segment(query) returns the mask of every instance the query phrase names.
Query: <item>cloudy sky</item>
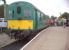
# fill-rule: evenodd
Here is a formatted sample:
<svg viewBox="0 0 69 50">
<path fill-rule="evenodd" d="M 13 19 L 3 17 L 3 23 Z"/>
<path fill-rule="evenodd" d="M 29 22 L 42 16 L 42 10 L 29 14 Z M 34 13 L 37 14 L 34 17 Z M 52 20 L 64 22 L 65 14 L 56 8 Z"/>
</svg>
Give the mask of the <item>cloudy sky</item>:
<svg viewBox="0 0 69 50">
<path fill-rule="evenodd" d="M 68 4 L 67 0 L 6 0 L 7 2 L 7 4 L 11 4 L 12 2 L 21 1 L 26 1 L 31 3 L 39 9 L 46 14 L 50 16 L 53 15 L 58 17 L 60 14 L 61 12 L 61 14 L 65 12 L 69 12 L 69 8 L 67 2 Z M 0 2 L 1 5 L 3 2 Z"/>
</svg>

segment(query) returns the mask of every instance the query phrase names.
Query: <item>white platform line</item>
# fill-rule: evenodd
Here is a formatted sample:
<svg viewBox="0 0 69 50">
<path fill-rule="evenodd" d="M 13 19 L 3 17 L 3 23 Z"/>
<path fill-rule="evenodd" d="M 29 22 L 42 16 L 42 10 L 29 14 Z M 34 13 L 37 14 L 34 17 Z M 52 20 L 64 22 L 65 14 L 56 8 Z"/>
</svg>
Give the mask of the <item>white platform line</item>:
<svg viewBox="0 0 69 50">
<path fill-rule="evenodd" d="M 30 41 L 22 48 L 19 50 L 24 50 L 24 48 L 25 48 L 36 38 L 42 33 L 40 31 L 39 34 L 38 34 Z"/>
</svg>

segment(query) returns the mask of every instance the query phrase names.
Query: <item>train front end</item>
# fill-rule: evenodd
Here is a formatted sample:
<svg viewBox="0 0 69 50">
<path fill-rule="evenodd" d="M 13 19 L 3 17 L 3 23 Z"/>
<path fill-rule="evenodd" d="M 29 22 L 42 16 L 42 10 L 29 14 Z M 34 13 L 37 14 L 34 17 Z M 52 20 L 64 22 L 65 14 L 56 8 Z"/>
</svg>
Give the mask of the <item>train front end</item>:
<svg viewBox="0 0 69 50">
<path fill-rule="evenodd" d="M 20 39 L 28 36 L 29 34 L 30 36 L 31 31 L 34 30 L 35 24 L 34 25 L 35 19 L 35 14 L 34 9 L 32 5 L 26 2 L 18 2 L 14 3 L 11 3 L 13 4 L 9 5 L 8 9 L 7 20 L 7 27 L 9 31 L 10 33 L 11 31 L 11 37 L 12 35 L 16 38 L 18 38 L 19 36 Z"/>
</svg>

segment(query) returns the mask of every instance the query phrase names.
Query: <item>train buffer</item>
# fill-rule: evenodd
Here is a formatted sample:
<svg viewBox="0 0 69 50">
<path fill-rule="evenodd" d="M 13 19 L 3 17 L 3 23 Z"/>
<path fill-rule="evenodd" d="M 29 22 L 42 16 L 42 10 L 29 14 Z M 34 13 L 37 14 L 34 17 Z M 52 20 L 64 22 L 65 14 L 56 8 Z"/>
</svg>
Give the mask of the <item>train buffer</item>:
<svg viewBox="0 0 69 50">
<path fill-rule="evenodd" d="M 23 47 L 19 50 L 69 50 L 69 27 L 64 28 L 62 27 L 50 27 L 42 31 L 35 37 Z"/>
</svg>

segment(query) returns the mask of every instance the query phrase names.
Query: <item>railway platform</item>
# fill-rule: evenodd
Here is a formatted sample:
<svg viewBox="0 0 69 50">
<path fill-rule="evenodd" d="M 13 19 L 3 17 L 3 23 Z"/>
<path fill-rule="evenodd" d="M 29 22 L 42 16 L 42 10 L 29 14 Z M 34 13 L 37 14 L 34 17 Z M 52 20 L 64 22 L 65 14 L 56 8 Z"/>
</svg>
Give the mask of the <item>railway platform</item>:
<svg viewBox="0 0 69 50">
<path fill-rule="evenodd" d="M 0 33 L 0 48 L 1 48 L 12 43 L 16 41 L 15 39 L 11 39 L 8 35 L 4 33 Z"/>
<path fill-rule="evenodd" d="M 69 27 L 63 28 L 65 27 L 48 27 L 50 28 L 45 29 L 42 31 L 29 42 L 23 47 L 19 50 L 69 50 Z"/>
</svg>

